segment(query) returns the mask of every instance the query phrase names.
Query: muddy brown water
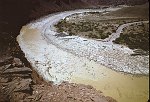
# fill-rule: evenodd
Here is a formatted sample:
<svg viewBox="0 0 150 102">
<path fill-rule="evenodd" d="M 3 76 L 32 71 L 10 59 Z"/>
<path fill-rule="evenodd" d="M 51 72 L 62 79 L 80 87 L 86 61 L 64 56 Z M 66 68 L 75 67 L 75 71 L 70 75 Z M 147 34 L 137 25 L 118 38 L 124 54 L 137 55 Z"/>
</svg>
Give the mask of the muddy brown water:
<svg viewBox="0 0 150 102">
<path fill-rule="evenodd" d="M 99 90 L 103 92 L 105 96 L 110 96 L 117 100 L 119 102 L 147 102 L 147 101 L 149 98 L 149 78 L 145 76 L 139 76 L 141 77 L 126 74 L 126 75 L 122 73 L 116 72 L 112 70 L 105 67 L 101 67 L 98 71 L 97 69 L 97 73 L 104 73 L 104 76 L 100 78 L 97 80 L 90 80 L 87 75 L 87 77 L 81 77 L 75 76 L 72 78 L 72 82 L 77 83 L 83 84 L 90 85 Z"/>
<path fill-rule="evenodd" d="M 119 102 L 147 102 L 147 101 L 149 97 L 149 77 L 145 76 L 141 76 L 139 77 L 132 75 L 120 73 L 112 70 L 103 66 L 99 65 L 98 64 L 99 69 L 97 69 L 96 73 L 97 73 L 96 75 L 100 73 L 103 74 L 102 77 L 97 78 L 99 79 L 94 80 L 90 78 L 85 74 L 86 75 L 81 75 L 79 76 L 75 75 L 73 76 L 71 81 L 70 82 L 83 84 L 87 85 L 91 85 L 92 86 L 98 90 L 102 91 L 103 92 L 105 96 L 110 96 L 117 100 Z M 27 27 L 23 27 L 22 31 L 20 32 L 24 32 L 26 33 L 22 36 L 24 40 L 24 41 L 31 42 L 35 42 L 39 40 L 39 38 L 35 35 L 41 33 L 36 29 L 30 29 Z M 35 46 L 29 45 L 27 46 L 31 46 L 32 51 L 34 51 L 34 47 L 37 47 Z M 90 66 L 94 66 L 96 65 L 92 65 Z M 33 43 L 29 43 L 31 44 Z"/>
</svg>

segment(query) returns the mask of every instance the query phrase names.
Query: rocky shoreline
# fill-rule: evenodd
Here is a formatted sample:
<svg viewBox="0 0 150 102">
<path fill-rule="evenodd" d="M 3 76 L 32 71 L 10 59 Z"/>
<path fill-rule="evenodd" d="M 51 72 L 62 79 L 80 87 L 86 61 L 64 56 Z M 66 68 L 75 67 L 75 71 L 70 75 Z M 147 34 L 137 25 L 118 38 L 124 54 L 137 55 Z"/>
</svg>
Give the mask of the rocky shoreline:
<svg viewBox="0 0 150 102">
<path fill-rule="evenodd" d="M 47 83 L 32 69 L 28 67 L 18 58 L 17 58 L 10 56 L 5 57 L 1 58 L 0 61 L 0 101 L 3 102 L 33 102 L 37 101 L 44 102 L 71 102 L 69 101 L 80 102 L 86 101 L 93 102 L 115 102 L 117 101 L 112 98 L 103 96 L 102 92 L 98 91 L 90 86 L 83 85 L 79 84 L 72 84 L 65 82 L 58 86 L 54 85 L 51 83 Z"/>
</svg>

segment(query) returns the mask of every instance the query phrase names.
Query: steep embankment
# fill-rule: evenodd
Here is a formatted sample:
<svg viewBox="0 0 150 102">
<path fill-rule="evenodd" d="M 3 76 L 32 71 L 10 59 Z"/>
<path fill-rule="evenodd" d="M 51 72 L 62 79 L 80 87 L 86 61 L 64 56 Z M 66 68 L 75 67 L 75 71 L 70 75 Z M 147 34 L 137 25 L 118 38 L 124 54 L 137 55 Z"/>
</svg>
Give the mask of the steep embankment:
<svg viewBox="0 0 150 102">
<path fill-rule="evenodd" d="M 18 35 L 20 30 L 22 26 L 31 21 L 35 19 L 50 13 L 54 12 L 61 11 L 69 9 L 72 9 L 77 6 L 78 7 L 77 5 L 80 4 L 80 7 L 82 4 L 82 7 L 87 6 L 80 2 L 74 2 L 67 4 L 67 2 L 60 0 L 61 1 L 51 0 L 1 0 L 0 3 L 0 38 L 0 44 L 1 46 L 4 45 L 8 46 L 9 42 L 11 44 L 14 39 L 15 41 L 16 36 Z"/>
</svg>

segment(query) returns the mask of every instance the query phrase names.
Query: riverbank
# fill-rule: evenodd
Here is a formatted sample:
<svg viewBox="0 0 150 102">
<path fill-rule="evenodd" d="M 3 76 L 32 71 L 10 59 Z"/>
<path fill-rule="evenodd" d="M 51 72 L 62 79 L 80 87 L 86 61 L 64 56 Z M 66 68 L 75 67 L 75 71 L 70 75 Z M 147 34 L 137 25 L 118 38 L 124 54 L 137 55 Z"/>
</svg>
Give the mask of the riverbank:
<svg viewBox="0 0 150 102">
<path fill-rule="evenodd" d="M 27 63 L 25 63 L 25 61 L 22 62 L 23 59 L 15 58 L 11 56 L 2 56 L 4 57 L 0 58 L 0 101 L 3 102 L 9 102 L 7 101 L 14 102 L 21 102 L 19 101 L 33 102 L 37 101 L 44 102 L 64 102 L 69 101 L 80 102 L 84 101 L 97 102 L 101 101 L 102 102 L 116 102 L 116 100 L 115 100 L 110 97 L 105 97 L 102 92 L 98 91 L 90 86 L 88 85 L 76 84 L 65 82 L 64 82 L 58 86 L 54 85 L 51 83 L 46 83 Z"/>
</svg>

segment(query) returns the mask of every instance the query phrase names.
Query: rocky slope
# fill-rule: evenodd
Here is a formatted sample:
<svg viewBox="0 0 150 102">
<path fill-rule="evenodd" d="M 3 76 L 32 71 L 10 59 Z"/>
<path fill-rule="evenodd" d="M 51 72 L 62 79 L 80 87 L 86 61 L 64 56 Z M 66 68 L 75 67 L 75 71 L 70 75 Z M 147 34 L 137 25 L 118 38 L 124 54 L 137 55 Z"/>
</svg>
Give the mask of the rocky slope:
<svg viewBox="0 0 150 102">
<path fill-rule="evenodd" d="M 31 21 L 42 16 L 55 12 L 67 10 L 78 8 L 96 7 L 99 5 L 110 5 L 127 4 L 129 5 L 142 4 L 146 2 L 148 2 L 148 0 L 109 0 L 1 0 L 0 3 L 0 35 L 3 37 L 0 37 L 0 45 L 11 43 L 12 39 L 13 39 L 18 35 L 21 28 L 24 25 L 30 21 Z"/>
<path fill-rule="evenodd" d="M 116 102 L 115 100 L 110 97 L 107 97 L 103 96 L 102 92 L 96 90 L 90 86 L 75 84 L 70 84 L 66 82 L 65 82 L 58 86 L 54 85 L 50 84 L 52 83 L 47 83 L 43 81 L 42 80 L 36 73 L 33 69 L 32 71 L 29 67 L 25 67 L 28 66 L 19 59 L 20 58 L 15 58 L 11 56 L 4 57 L 0 58 L 0 102 L 33 102 L 37 101 L 42 102 L 81 102 L 85 101 L 92 102 Z"/>
</svg>

